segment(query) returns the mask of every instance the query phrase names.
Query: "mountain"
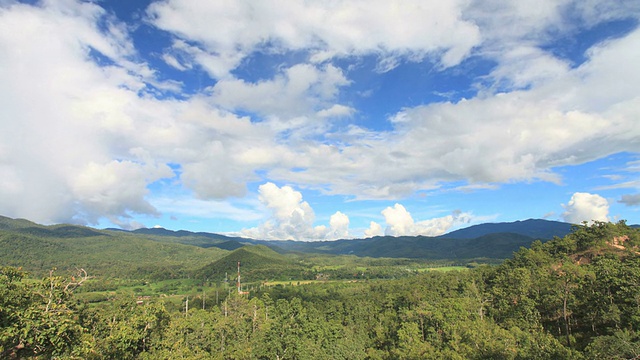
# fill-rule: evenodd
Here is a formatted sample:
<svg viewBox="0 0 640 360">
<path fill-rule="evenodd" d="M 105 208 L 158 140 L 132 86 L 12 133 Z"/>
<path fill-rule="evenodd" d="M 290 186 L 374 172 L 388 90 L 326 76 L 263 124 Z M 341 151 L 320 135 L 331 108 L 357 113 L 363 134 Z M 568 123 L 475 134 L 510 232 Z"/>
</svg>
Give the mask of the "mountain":
<svg viewBox="0 0 640 360">
<path fill-rule="evenodd" d="M 553 221 L 532 219 L 507 223 L 480 224 L 436 237 L 416 236 L 382 236 L 365 239 L 305 242 L 297 241 L 263 241 L 203 232 L 175 231 L 160 228 L 142 229 L 127 231 L 111 229 L 100 230 L 88 227 L 64 224 L 47 226 L 37 224 L 24 219 L 13 219 L 0 216 L 0 265 L 22 266 L 27 270 L 41 274 L 54 267 L 71 269 L 82 267 L 96 274 L 115 276 L 136 272 L 140 277 L 151 276 L 173 277 L 182 274 L 195 274 L 199 276 L 220 278 L 221 271 L 234 273 L 237 261 L 247 262 L 253 266 L 250 275 L 260 280 L 277 271 L 279 275 L 301 271 L 300 265 L 292 259 L 298 254 L 354 255 L 359 257 L 470 261 L 476 259 L 499 261 L 509 257 L 521 247 L 528 247 L 536 239 L 548 240 L 555 236 L 562 237 L 571 231 L 571 224 Z"/>
<path fill-rule="evenodd" d="M 571 232 L 572 225 L 568 223 L 562 222 L 539 219 L 529 219 L 522 221 L 495 223 L 488 223 L 475 225 L 448 233 L 438 237 L 445 238 L 470 239 L 479 237 L 494 233 L 511 233 L 518 234 L 541 240 L 550 240 L 555 236 L 562 237 Z"/>
<path fill-rule="evenodd" d="M 63 224 L 48 226 L 41 225 L 24 219 L 12 219 L 4 216 L 0 216 L 0 230 L 10 231 L 17 233 L 42 237 L 74 238 L 83 237 L 87 237 L 104 235 L 104 233 L 92 228 L 82 226 Z"/>
<path fill-rule="evenodd" d="M 0 230 L 12 230 L 30 227 L 41 227 L 43 226 L 25 219 L 14 219 L 0 215 Z"/>
<path fill-rule="evenodd" d="M 384 257 L 438 260 L 442 259 L 457 260 L 465 260 L 482 258 L 491 259 L 504 259 L 509 257 L 522 246 L 529 246 L 535 239 L 524 235 L 512 233 L 493 233 L 470 239 L 451 238 L 441 237 L 410 236 L 393 237 L 389 236 L 382 236 L 364 239 L 311 242 L 281 241 L 276 243 L 278 247 L 291 252 L 332 254 L 337 255 L 352 255 L 379 258 Z"/>
<path fill-rule="evenodd" d="M 237 237 L 228 236 L 220 234 L 203 232 L 194 232 L 183 230 L 174 231 L 162 228 L 142 228 L 127 232 L 134 234 L 143 235 L 148 238 L 156 241 L 182 244 L 196 246 L 204 248 L 217 248 L 225 250 L 234 250 L 248 244 L 265 244 L 262 241 Z M 122 231 L 123 230 L 109 229 L 110 230 Z"/>
<path fill-rule="evenodd" d="M 214 248 L 210 249 L 174 243 L 161 243 L 146 236 L 128 232 L 99 230 L 83 226 L 67 225 L 42 226 L 25 220 L 0 217 L 0 265 L 5 266 L 15 266 L 39 276 L 47 273 L 54 268 L 63 271 L 73 270 L 77 268 L 84 268 L 91 276 L 155 278 L 180 277 L 208 263 L 225 255 L 228 251 Z"/>
<path fill-rule="evenodd" d="M 166 236 L 179 237 L 201 237 L 213 240 L 212 244 L 213 243 L 217 243 L 217 241 L 222 241 L 224 242 L 232 240 L 237 240 L 248 241 L 249 239 L 242 238 L 238 237 L 233 237 L 215 233 L 201 232 L 193 232 L 185 230 L 181 230 L 175 231 L 166 229 L 159 227 L 155 228 L 142 228 L 131 231 L 132 233 L 150 235 Z"/>
<path fill-rule="evenodd" d="M 508 257 L 521 246 L 526 246 L 536 239 L 549 240 L 555 236 L 562 237 L 571 232 L 571 224 L 562 222 L 538 219 L 530 219 L 522 221 L 480 224 L 432 238 L 423 236 L 404 236 L 398 237 L 384 236 L 365 239 L 357 239 L 330 241 L 313 241 L 309 242 L 277 240 L 256 240 L 203 232 L 175 231 L 159 228 L 133 230 L 133 233 L 157 236 L 157 240 L 164 241 L 169 239 L 173 242 L 204 247 L 216 247 L 228 250 L 234 250 L 245 244 L 264 244 L 281 253 L 291 252 L 336 254 L 350 254 L 361 256 L 381 257 L 438 258 L 452 256 L 460 258 L 459 254 L 469 255 L 459 247 L 478 245 L 463 240 L 471 240 L 480 238 L 479 243 L 492 243 L 499 248 L 480 252 L 477 257 L 490 257 L 495 258 L 495 254 L 504 254 Z M 510 234 L 511 242 L 505 240 L 505 234 Z"/>
<path fill-rule="evenodd" d="M 481 224 L 458 230 L 437 237 L 415 236 L 402 236 L 398 237 L 384 236 L 362 239 L 310 242 L 288 241 L 266 241 L 269 245 L 278 247 L 286 251 L 306 253 L 343 254 L 350 254 L 358 256 L 418 258 L 431 259 L 473 259 L 478 258 L 501 259 L 511 257 L 512 253 L 523 246 L 527 247 L 535 240 L 550 240 L 555 236 L 562 237 L 571 232 L 572 225 L 568 223 L 538 219 L 529 219 L 523 221 Z"/>
<path fill-rule="evenodd" d="M 294 260 L 278 253 L 264 245 L 246 245 L 211 263 L 196 271 L 194 276 L 197 278 L 205 278 L 211 280 L 221 280 L 227 278 L 229 282 L 233 282 L 236 278 L 238 261 L 241 265 L 242 269 L 242 279 L 249 281 L 258 281 L 268 279 L 280 278 L 284 280 L 290 277 L 298 277 L 306 269 Z"/>
</svg>

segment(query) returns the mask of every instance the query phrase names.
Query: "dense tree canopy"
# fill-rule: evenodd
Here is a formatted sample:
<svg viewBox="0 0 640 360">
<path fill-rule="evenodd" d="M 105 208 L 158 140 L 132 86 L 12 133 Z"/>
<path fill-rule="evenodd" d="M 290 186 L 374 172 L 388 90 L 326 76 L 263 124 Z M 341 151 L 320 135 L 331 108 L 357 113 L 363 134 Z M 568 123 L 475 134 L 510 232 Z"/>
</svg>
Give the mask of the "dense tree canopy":
<svg viewBox="0 0 640 360">
<path fill-rule="evenodd" d="M 464 271 L 428 272 L 403 279 L 350 282 L 321 282 L 304 285 L 261 288 L 246 296 L 230 292 L 208 307 L 196 308 L 193 295 L 191 310 L 186 296 L 183 306 L 177 307 L 161 297 L 139 300 L 129 294 L 120 294 L 98 304 L 84 304 L 74 297 L 73 290 L 88 277 L 82 273 L 64 279 L 52 272 L 40 281 L 29 281 L 20 269 L 7 267 L 0 269 L 0 351 L 3 358 L 160 359 L 535 359 L 636 359 L 640 353 L 640 256 L 638 252 L 638 232 L 622 222 L 576 226 L 571 234 L 545 243 L 536 242 L 529 248 L 523 248 L 499 266 L 482 266 Z"/>
</svg>

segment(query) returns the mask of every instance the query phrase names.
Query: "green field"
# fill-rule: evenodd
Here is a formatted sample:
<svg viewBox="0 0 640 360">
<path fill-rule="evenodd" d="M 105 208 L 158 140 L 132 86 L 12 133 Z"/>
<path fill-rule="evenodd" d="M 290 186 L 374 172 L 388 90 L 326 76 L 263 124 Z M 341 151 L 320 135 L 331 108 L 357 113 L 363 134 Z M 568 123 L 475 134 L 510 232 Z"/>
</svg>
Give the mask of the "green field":
<svg viewBox="0 0 640 360">
<path fill-rule="evenodd" d="M 444 272 L 453 271 L 460 271 L 469 270 L 469 268 L 465 266 L 442 266 L 440 267 L 421 268 L 415 270 L 419 272 L 434 271 L 440 271 Z"/>
</svg>

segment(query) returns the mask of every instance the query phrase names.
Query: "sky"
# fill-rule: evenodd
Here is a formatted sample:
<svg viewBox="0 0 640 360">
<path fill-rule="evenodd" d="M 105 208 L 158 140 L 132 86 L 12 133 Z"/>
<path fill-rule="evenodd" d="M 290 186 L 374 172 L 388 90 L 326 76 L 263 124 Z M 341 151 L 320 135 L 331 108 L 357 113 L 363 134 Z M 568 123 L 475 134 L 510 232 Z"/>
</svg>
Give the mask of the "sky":
<svg viewBox="0 0 640 360">
<path fill-rule="evenodd" d="M 492 0 L 394 0 L 306 1 L 246 0 L 17 1 L 0 0 L 0 215 L 48 224 L 66 223 L 128 229 L 158 226 L 175 230 L 205 231 L 262 239 L 329 240 L 387 235 L 438 235 L 475 224 L 540 218 L 577 223 L 596 220 L 640 223 L 640 4 L 637 0 L 548 0 L 526 1 Z"/>
</svg>

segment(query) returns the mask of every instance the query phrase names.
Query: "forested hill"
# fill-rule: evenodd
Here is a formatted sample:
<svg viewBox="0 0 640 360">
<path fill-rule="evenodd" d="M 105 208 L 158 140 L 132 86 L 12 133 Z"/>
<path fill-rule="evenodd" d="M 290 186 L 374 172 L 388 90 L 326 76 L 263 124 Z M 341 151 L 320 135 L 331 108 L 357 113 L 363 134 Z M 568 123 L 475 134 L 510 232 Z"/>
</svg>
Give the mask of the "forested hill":
<svg viewBox="0 0 640 360">
<path fill-rule="evenodd" d="M 51 269 L 70 270 L 78 268 L 90 269 L 92 275 L 123 277 L 170 278 L 180 277 L 225 255 L 226 251 L 216 248 L 207 249 L 168 241 L 161 243 L 148 237 L 127 232 L 99 230 L 81 226 L 69 225 L 44 226 L 25 220 L 16 220 L 0 216 L 0 265 L 20 267 L 35 275 L 47 274 Z"/>
<path fill-rule="evenodd" d="M 436 237 L 416 236 L 382 236 L 364 239 L 312 242 L 280 241 L 267 241 L 270 245 L 290 251 L 323 253 L 330 254 L 350 254 L 359 256 L 382 257 L 394 257 L 436 259 L 459 259 L 482 258 L 504 259 L 509 257 L 522 246 L 527 247 L 535 240 L 547 241 L 555 237 L 562 237 L 571 232 L 572 225 L 568 223 L 538 219 L 530 219 L 522 221 L 497 223 L 490 223 L 475 225 Z"/>
<path fill-rule="evenodd" d="M 411 258 L 417 258 L 434 260 L 443 259 L 468 259 L 481 258 L 504 259 L 509 257 L 521 247 L 528 247 L 535 239 L 527 236 L 513 233 L 494 233 L 471 239 L 459 239 L 442 237 L 406 236 L 397 237 L 387 236 L 376 237 L 365 239 L 311 242 L 287 241 L 269 241 L 268 244 L 276 246 L 287 251 L 307 253 L 318 253 L 338 255 L 351 255 L 372 257 Z"/>
<path fill-rule="evenodd" d="M 552 221 L 531 219 L 509 223 L 482 224 L 455 231 L 439 237 L 411 236 L 392 237 L 385 236 L 363 239 L 306 242 L 294 241 L 263 241 L 203 232 L 175 231 L 160 228 L 142 229 L 127 231 L 111 229 L 100 230 L 87 227 L 64 224 L 60 225 L 44 226 L 25 220 L 0 217 L 0 235 L 5 234 L 1 239 L 5 245 L 5 251 L 0 251 L 0 261 L 7 257 L 5 264 L 12 264 L 19 260 L 11 253 L 20 254 L 28 250 L 24 257 L 42 258 L 42 267 L 55 265 L 54 259 L 76 257 L 79 252 L 88 258 L 91 251 L 101 251 L 100 261 L 110 261 L 109 256 L 114 255 L 116 263 L 138 252 L 129 249 L 136 243 L 138 250 L 149 246 L 148 241 L 159 242 L 172 246 L 180 244 L 213 249 L 210 256 L 218 258 L 222 256 L 221 250 L 232 251 L 249 244 L 263 244 L 280 253 L 313 253 L 335 255 L 353 255 L 361 257 L 382 257 L 436 260 L 506 259 L 521 247 L 528 247 L 535 239 L 548 240 L 555 236 L 562 237 L 570 231 L 571 224 Z M 157 250 L 167 247 L 159 247 L 145 253 L 144 258 L 152 262 Z M 205 254 L 194 255 L 195 259 L 207 258 Z M 179 248 L 181 252 L 197 251 Z M 164 255 L 156 254 L 162 259 Z M 123 253 L 128 256 L 116 255 Z"/>
<path fill-rule="evenodd" d="M 159 228 L 134 230 L 136 234 L 153 235 L 155 239 L 165 236 L 181 243 L 205 247 L 216 247 L 227 250 L 234 250 L 246 244 L 264 244 L 281 253 L 291 252 L 365 256 L 374 257 L 441 259 L 462 259 L 481 258 L 504 259 L 509 257 L 522 246 L 528 246 L 535 240 L 547 241 L 555 236 L 562 237 L 569 233 L 572 225 L 568 223 L 538 219 L 531 219 L 523 221 L 481 224 L 462 229 L 437 237 L 415 236 L 381 236 L 372 238 L 329 241 L 278 241 L 256 240 L 203 232 L 175 231 Z"/>
<path fill-rule="evenodd" d="M 263 245 L 256 245 L 254 246 L 244 246 L 231 252 L 224 257 L 208 264 L 195 272 L 194 276 L 199 279 L 214 279 L 233 278 L 237 268 L 237 264 L 241 263 L 243 270 L 243 276 L 248 279 L 260 280 L 271 279 L 276 277 L 295 278 L 301 276 L 307 269 L 294 260 L 284 256 Z"/>
<path fill-rule="evenodd" d="M 488 223 L 476 225 L 453 231 L 445 235 L 439 236 L 442 237 L 464 239 L 470 239 L 494 233 L 514 233 L 530 237 L 536 239 L 551 239 L 555 236 L 562 237 L 570 233 L 572 225 L 568 223 L 562 222 L 539 219 L 529 219 L 522 221 L 495 223 Z"/>
<path fill-rule="evenodd" d="M 555 221 L 540 219 L 529 219 L 521 221 L 494 223 L 487 223 L 469 226 L 469 227 L 453 231 L 444 235 L 436 236 L 436 238 L 459 239 L 472 239 L 487 235 L 498 233 L 512 233 L 529 237 L 534 239 L 549 240 L 555 236 L 562 237 L 571 232 L 572 224 L 564 222 Z M 256 243 L 256 240 L 239 237 L 228 236 L 214 233 L 202 232 L 192 232 L 184 230 L 174 231 L 162 228 L 143 228 L 131 231 L 134 233 L 161 236 L 184 237 L 192 237 L 196 236 L 211 239 L 211 244 L 215 244 L 219 241 L 234 241 Z M 268 241 L 277 245 L 281 241 Z M 639 225 L 631 225 L 631 227 L 638 227 Z"/>
</svg>

